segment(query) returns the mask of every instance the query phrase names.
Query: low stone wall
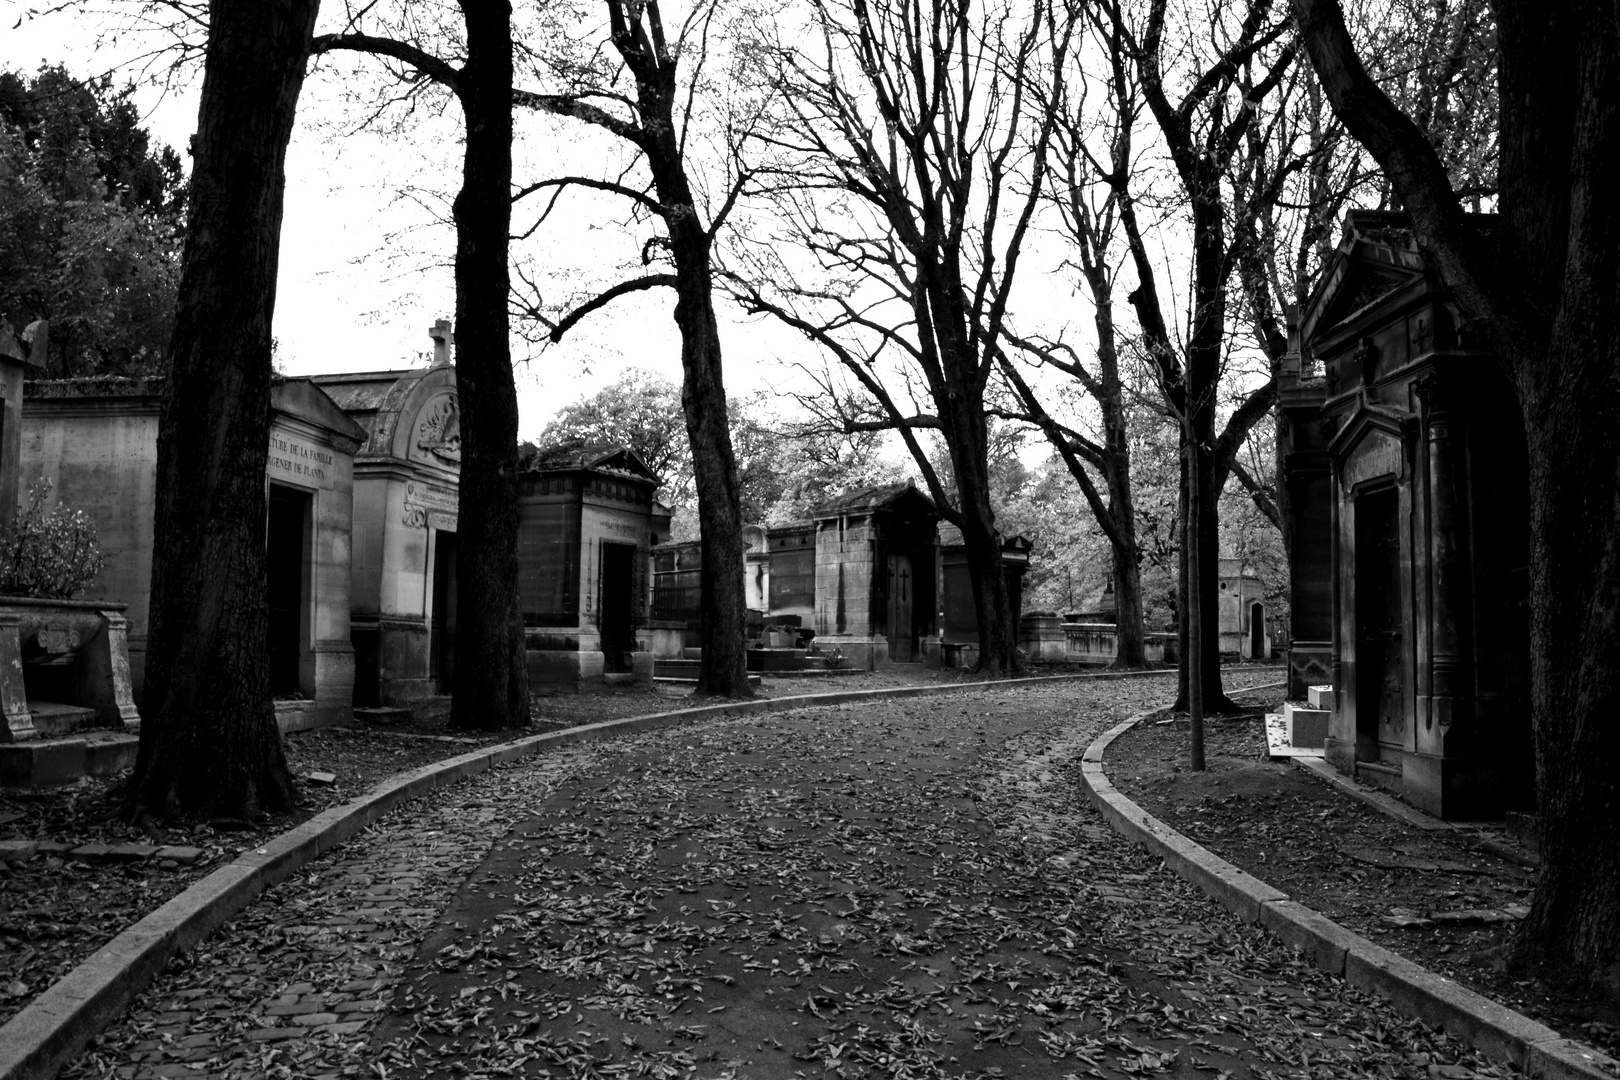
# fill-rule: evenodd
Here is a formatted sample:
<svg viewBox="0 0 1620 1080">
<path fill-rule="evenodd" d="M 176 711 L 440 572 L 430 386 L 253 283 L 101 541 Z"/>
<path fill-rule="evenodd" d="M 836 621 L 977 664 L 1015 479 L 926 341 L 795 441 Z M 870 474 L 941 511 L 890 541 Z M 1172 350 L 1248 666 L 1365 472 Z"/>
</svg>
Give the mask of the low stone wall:
<svg viewBox="0 0 1620 1080">
<path fill-rule="evenodd" d="M 1118 652 L 1118 627 L 1111 623 L 1063 623 L 1062 628 L 1065 639 L 1064 660 L 1071 663 L 1087 663 L 1108 664 L 1113 662 Z M 1145 635 L 1145 659 L 1151 663 L 1162 663 L 1176 659 L 1176 633 L 1151 632 Z"/>
</svg>

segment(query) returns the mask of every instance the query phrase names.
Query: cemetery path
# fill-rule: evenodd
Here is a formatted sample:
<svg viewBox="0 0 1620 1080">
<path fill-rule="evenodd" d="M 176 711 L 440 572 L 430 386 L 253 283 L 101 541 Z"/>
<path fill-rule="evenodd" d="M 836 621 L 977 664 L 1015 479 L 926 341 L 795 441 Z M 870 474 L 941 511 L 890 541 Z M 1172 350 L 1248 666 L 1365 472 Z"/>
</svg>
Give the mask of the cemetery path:
<svg viewBox="0 0 1620 1080">
<path fill-rule="evenodd" d="M 1111 831 L 1084 799 L 1077 777 L 1082 749 L 1116 720 L 1165 702 L 1167 678 L 1009 685 L 937 697 L 829 706 L 693 725 L 555 753 L 482 775 L 396 813 L 275 889 L 169 973 L 66 1076 L 354 1076 L 781 1077 L 1356 1076 L 1511 1076 L 1288 953 L 1278 941 L 1226 912 Z"/>
</svg>

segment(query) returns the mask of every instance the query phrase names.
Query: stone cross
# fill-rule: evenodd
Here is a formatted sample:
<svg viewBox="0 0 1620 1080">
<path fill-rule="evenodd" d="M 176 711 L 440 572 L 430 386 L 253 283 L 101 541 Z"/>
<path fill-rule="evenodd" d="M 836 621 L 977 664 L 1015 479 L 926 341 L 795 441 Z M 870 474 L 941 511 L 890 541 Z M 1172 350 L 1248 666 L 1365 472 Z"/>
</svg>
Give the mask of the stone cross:
<svg viewBox="0 0 1620 1080">
<path fill-rule="evenodd" d="M 450 363 L 452 358 L 451 350 L 455 340 L 451 322 L 446 319 L 438 319 L 430 329 L 429 333 L 434 342 L 434 354 L 432 362 L 432 367 L 439 367 Z"/>
</svg>

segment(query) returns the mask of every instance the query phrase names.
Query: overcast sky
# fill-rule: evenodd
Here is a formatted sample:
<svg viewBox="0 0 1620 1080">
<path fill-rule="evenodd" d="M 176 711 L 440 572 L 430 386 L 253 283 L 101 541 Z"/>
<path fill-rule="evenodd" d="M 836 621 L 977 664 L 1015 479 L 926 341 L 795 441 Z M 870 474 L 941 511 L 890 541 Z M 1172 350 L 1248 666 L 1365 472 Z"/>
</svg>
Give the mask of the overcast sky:
<svg viewBox="0 0 1620 1080">
<path fill-rule="evenodd" d="M 418 115 L 408 133 L 384 135 L 343 126 L 342 74 L 323 61 L 307 80 L 287 161 L 288 180 L 275 324 L 281 366 L 292 375 L 382 369 L 420 362 L 432 346 L 427 331 L 436 318 L 453 316 L 453 233 L 439 223 L 460 180 L 460 131 L 454 115 Z M 517 366 L 522 436 L 533 437 L 557 408 L 611 381 L 628 364 L 680 379 L 679 340 L 671 317 L 674 297 L 666 291 L 624 298 L 579 326 L 565 342 Z M 27 3 L 0 0 L 0 65 L 29 73 L 43 63 L 60 63 L 84 78 L 112 69 L 119 81 L 140 76 L 132 63 L 144 46 L 133 34 L 98 43 L 82 17 L 67 13 L 26 19 Z M 603 253 L 639 248 L 648 226 L 625 235 L 618 205 L 585 197 L 566 200 L 548 223 L 538 271 L 559 296 L 604 279 Z M 801 336 L 743 318 L 734 308 L 721 304 L 728 390 L 737 394 L 795 384 L 790 361 L 821 362 Z M 169 92 L 138 85 L 136 97 L 151 132 L 182 152 L 197 123 L 197 85 Z M 543 148 L 557 170 L 596 149 L 566 135 Z M 546 165 L 532 148 L 521 152 L 515 179 Z"/>
</svg>

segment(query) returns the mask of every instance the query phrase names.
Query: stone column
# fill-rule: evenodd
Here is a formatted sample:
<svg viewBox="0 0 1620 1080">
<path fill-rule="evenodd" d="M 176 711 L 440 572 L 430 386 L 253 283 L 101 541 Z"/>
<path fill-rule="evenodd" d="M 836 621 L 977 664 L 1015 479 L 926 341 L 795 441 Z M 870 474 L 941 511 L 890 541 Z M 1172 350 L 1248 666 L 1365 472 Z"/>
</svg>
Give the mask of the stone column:
<svg viewBox="0 0 1620 1080">
<path fill-rule="evenodd" d="M 1430 674 L 1431 705 L 1428 726 L 1438 723 L 1443 734 L 1456 718 L 1457 701 L 1467 695 L 1466 598 L 1463 594 L 1467 574 L 1461 534 L 1457 439 L 1449 392 L 1434 373 L 1419 380 L 1414 386 L 1424 406 L 1427 447 L 1429 578 L 1431 593 Z"/>
</svg>

